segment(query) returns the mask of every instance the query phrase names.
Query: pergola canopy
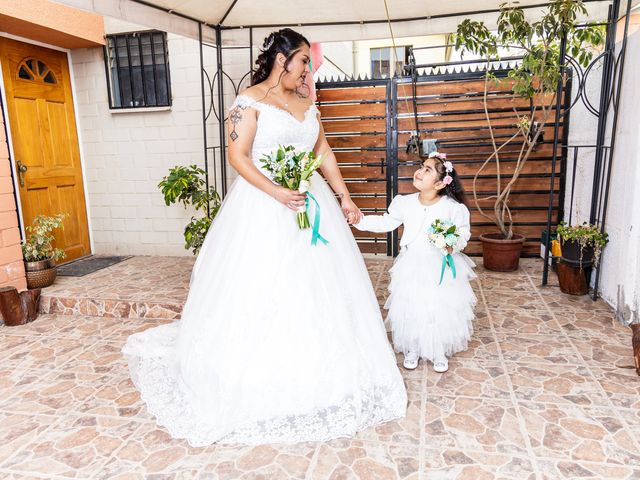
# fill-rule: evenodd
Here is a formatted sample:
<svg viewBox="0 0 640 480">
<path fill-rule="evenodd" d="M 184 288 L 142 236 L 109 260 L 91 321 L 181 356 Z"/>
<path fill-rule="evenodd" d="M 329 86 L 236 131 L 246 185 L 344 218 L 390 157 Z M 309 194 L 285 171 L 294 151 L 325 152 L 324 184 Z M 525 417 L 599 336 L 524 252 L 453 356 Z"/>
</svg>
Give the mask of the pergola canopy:
<svg viewBox="0 0 640 480">
<path fill-rule="evenodd" d="M 275 29 L 286 26 L 295 28 L 314 42 L 378 39 L 390 37 L 390 32 L 384 0 L 300 0 L 293 2 L 289 0 L 270 0 L 259 2 L 248 0 L 113 0 L 107 2 L 96 0 L 56 0 L 62 3 L 91 10 L 101 14 L 140 23 L 146 23 L 154 27 L 193 37 L 197 36 L 197 27 L 184 22 L 199 22 L 214 26 L 221 25 L 225 31 L 222 40 L 224 45 L 247 45 L 249 26 L 253 29 L 254 44 L 259 44 L 262 38 Z M 455 30 L 458 23 L 465 17 L 483 21 L 491 28 L 495 23 L 500 5 L 505 0 L 467 0 L 445 1 L 411 0 L 387 0 L 388 12 L 394 35 L 400 37 L 449 33 Z M 585 0 L 588 13 L 583 20 L 595 21 L 606 20 L 611 0 Z M 548 2 L 537 0 L 520 0 L 519 4 L 526 8 L 526 15 L 532 20 L 538 17 Z M 151 10 L 162 11 L 170 17 L 163 19 L 150 14 Z M 206 39 L 213 42 L 216 37 L 210 32 L 205 32 Z M 636 5 L 640 0 L 633 0 Z"/>
</svg>

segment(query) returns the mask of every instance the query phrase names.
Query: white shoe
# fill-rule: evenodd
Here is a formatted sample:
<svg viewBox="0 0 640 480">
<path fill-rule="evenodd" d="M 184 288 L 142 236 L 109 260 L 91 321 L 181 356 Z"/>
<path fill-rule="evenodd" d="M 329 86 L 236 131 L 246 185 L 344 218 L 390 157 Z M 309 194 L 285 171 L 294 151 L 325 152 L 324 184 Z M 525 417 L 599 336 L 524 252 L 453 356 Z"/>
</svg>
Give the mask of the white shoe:
<svg viewBox="0 0 640 480">
<path fill-rule="evenodd" d="M 405 369 L 412 370 L 417 368 L 419 361 L 419 357 L 417 353 L 413 352 L 409 351 L 411 352 L 407 352 L 404 356 L 404 360 L 403 365 Z"/>
<path fill-rule="evenodd" d="M 435 360 L 433 363 L 433 370 L 438 373 L 443 373 L 447 371 L 448 369 L 448 360 L 445 356 L 443 358 Z"/>
</svg>

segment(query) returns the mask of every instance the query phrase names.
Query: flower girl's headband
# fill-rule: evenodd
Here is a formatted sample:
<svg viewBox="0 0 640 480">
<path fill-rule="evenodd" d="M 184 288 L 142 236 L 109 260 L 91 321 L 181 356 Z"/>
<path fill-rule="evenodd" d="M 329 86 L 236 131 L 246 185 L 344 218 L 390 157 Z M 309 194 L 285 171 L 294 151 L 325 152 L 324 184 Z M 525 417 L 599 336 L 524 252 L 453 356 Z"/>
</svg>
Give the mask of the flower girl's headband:
<svg viewBox="0 0 640 480">
<path fill-rule="evenodd" d="M 452 176 L 448 174 L 453 173 L 453 166 L 451 162 L 446 160 L 446 153 L 442 153 L 435 151 L 429 154 L 429 158 L 437 158 L 442 161 L 443 165 L 445 168 L 446 174 L 442 181 L 446 185 L 451 184 L 453 180 Z"/>
</svg>

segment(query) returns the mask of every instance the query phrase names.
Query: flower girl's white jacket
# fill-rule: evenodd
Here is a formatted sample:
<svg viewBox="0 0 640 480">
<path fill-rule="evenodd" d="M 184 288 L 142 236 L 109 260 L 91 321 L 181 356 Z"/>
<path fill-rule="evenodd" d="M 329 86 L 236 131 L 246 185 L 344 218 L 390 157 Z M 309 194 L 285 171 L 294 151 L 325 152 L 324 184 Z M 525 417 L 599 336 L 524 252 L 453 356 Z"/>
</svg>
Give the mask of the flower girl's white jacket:
<svg viewBox="0 0 640 480">
<path fill-rule="evenodd" d="M 421 204 L 418 198 L 419 193 L 407 195 L 396 195 L 388 208 L 388 212 L 383 215 L 366 215 L 359 223 L 353 226 L 359 230 L 375 232 L 388 232 L 398 228 L 402 223 L 404 230 L 400 243 L 400 247 L 405 247 L 414 241 L 421 238 L 427 241 L 427 230 L 435 219 L 449 220 L 455 224 L 460 234 L 457 245 L 454 247 L 454 251 L 460 251 L 465 248 L 471 235 L 470 228 L 470 214 L 466 206 L 446 196 L 442 196 L 434 205 L 426 206 Z"/>
</svg>

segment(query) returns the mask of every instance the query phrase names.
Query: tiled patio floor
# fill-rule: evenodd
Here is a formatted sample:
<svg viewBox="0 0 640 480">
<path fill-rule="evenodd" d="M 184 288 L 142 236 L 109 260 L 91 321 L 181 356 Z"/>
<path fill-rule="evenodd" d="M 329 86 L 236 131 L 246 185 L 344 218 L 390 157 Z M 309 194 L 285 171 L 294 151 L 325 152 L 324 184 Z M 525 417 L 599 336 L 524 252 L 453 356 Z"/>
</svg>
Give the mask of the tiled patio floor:
<svg viewBox="0 0 640 480">
<path fill-rule="evenodd" d="M 403 371 L 410 400 L 407 418 L 359 433 L 357 438 L 296 445 L 241 446 L 217 445 L 201 449 L 189 448 L 184 442 L 173 440 L 153 423 L 132 384 L 119 350 L 128 335 L 178 317 L 187 290 L 192 258 L 137 257 L 83 278 L 62 278 L 45 292 L 44 308 L 49 312 L 27 326 L 0 329 L 0 478 L 201 479 L 433 479 L 640 479 L 640 381 L 633 369 L 619 368 L 633 363 L 629 330 L 617 324 L 610 308 L 602 302 L 564 296 L 556 287 L 539 288 L 541 261 L 525 260 L 521 270 L 508 275 L 479 271 L 476 333 L 468 351 L 453 357 L 448 373 L 437 374 L 423 364 L 413 372 Z M 384 302 L 390 260 L 366 260 L 380 302 Z"/>
</svg>

